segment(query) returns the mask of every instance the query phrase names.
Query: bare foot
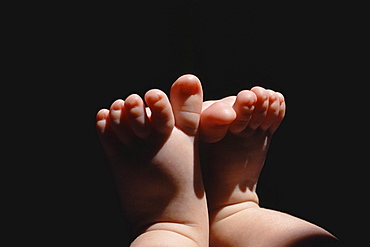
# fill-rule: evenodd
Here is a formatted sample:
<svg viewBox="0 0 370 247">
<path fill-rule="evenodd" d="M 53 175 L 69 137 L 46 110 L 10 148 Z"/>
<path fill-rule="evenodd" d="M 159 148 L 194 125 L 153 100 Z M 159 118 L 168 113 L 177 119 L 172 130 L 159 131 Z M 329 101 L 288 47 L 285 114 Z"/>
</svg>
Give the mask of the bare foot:
<svg viewBox="0 0 370 247">
<path fill-rule="evenodd" d="M 184 75 L 173 84 L 170 95 L 171 103 L 163 92 L 159 90 L 149 90 L 145 96 L 146 108 L 142 99 L 137 95 L 131 95 L 124 100 L 117 100 L 111 105 L 110 110 L 102 109 L 97 115 L 97 131 L 105 152 L 117 187 L 118 195 L 121 201 L 123 213 L 132 226 L 133 242 L 131 246 L 208 246 L 208 227 L 207 208 L 199 162 L 197 154 L 195 137 L 197 133 L 202 104 L 202 87 L 197 77 L 190 75 Z"/>
<path fill-rule="evenodd" d="M 284 117 L 286 108 L 283 95 L 260 87 L 255 87 L 250 90 L 241 91 L 237 96 L 228 97 L 218 101 L 208 101 L 203 104 L 200 126 L 200 138 L 203 142 L 201 147 L 203 176 L 207 197 L 210 219 L 210 246 L 307 246 L 314 246 L 336 240 L 333 236 L 325 230 L 307 222 L 286 214 L 271 210 L 260 208 L 258 204 L 258 198 L 256 188 L 260 173 L 264 163 L 272 136 L 277 129 Z"/>
<path fill-rule="evenodd" d="M 206 181 L 207 196 L 210 210 L 214 210 L 224 206 L 244 202 L 253 202 L 258 204 L 258 198 L 255 190 L 259 175 L 264 163 L 270 141 L 273 134 L 276 130 L 284 117 L 285 111 L 285 103 L 283 95 L 257 86 L 249 90 L 242 91 L 236 96 L 228 97 L 218 101 L 204 102 L 201 118 L 200 134 L 203 141 L 208 144 L 204 145 L 206 152 L 206 167 L 204 176 Z"/>
</svg>

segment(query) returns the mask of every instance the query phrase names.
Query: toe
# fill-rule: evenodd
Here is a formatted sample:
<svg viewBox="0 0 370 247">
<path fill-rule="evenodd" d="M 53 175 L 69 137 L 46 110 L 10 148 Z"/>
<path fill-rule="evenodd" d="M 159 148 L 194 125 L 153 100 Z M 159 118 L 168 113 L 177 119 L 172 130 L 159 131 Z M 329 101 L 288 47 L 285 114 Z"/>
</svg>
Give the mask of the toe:
<svg viewBox="0 0 370 247">
<path fill-rule="evenodd" d="M 148 137 L 150 133 L 150 127 L 148 118 L 146 114 L 145 105 L 143 101 L 140 96 L 136 94 L 133 94 L 126 98 L 124 105 L 126 112 L 131 128 L 137 137 L 141 138 L 143 139 Z"/>
<path fill-rule="evenodd" d="M 269 104 L 267 112 L 265 117 L 260 127 L 263 130 L 267 130 L 273 124 L 279 113 L 280 105 L 280 101 L 278 96 L 275 92 L 271 90 L 267 90 L 267 91 L 269 94 Z"/>
<path fill-rule="evenodd" d="M 174 118 L 171 105 L 165 93 L 156 89 L 148 91 L 145 95 L 145 100 L 151 112 L 150 121 L 152 130 L 158 133 L 169 135 L 174 127 Z"/>
<path fill-rule="evenodd" d="M 102 109 L 97 113 L 96 118 L 96 126 L 97 132 L 99 136 L 99 137 L 104 135 L 105 134 L 109 131 L 108 127 L 107 120 L 109 117 L 109 110 L 105 109 Z"/>
<path fill-rule="evenodd" d="M 123 100 L 119 99 L 120 100 L 117 100 L 111 105 L 109 113 L 110 119 L 110 124 L 120 141 L 127 145 L 132 137 L 132 131 L 128 122 L 127 115 L 125 109 L 125 104 Z"/>
<path fill-rule="evenodd" d="M 201 113 L 201 117 L 200 121 L 199 130 L 201 140 L 208 143 L 213 143 L 218 141 L 222 139 L 226 135 L 229 128 L 230 123 L 235 120 L 236 114 L 232 107 L 232 105 L 222 101 L 219 101 L 214 103 L 208 107 Z"/>
<path fill-rule="evenodd" d="M 177 79 L 175 83 L 172 85 L 170 94 L 171 102 L 175 119 L 176 126 L 187 134 L 190 135 L 195 135 L 197 132 L 200 118 L 200 114 L 202 109 L 203 93 L 202 89 L 201 84 L 198 78 L 192 75 L 184 75 Z"/>
<path fill-rule="evenodd" d="M 281 93 L 276 93 L 278 98 L 279 98 L 279 102 L 280 106 L 279 107 L 279 111 L 277 116 L 272 124 L 269 129 L 271 133 L 274 133 L 277 129 L 281 123 L 285 116 L 286 109 L 286 105 L 284 97 Z"/>
<path fill-rule="evenodd" d="M 124 101 L 121 99 L 117 99 L 119 100 L 114 101 L 111 106 L 110 109 L 110 117 L 112 124 L 112 126 L 118 126 L 121 124 L 122 120 L 122 109 L 124 109 Z"/>
<path fill-rule="evenodd" d="M 253 112 L 249 123 L 249 127 L 252 129 L 257 129 L 261 124 L 266 116 L 269 103 L 269 95 L 268 91 L 261 87 L 254 87 L 250 90 L 256 95 L 257 99 L 254 110 Z"/>
<path fill-rule="evenodd" d="M 229 131 L 235 134 L 242 132 L 248 125 L 250 121 L 253 111 L 255 107 L 254 104 L 255 104 L 257 100 L 257 96 L 253 92 L 248 90 L 240 91 L 236 98 L 236 100 L 233 106 L 234 111 L 235 110 L 236 114 L 236 118 L 230 126 Z"/>
</svg>

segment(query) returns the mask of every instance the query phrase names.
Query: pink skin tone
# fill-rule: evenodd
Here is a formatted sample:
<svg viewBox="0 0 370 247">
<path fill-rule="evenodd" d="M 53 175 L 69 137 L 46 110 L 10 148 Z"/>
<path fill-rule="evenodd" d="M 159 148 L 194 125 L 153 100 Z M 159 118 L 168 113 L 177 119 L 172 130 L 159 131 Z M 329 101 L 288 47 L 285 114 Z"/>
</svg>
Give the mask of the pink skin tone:
<svg viewBox="0 0 370 247">
<path fill-rule="evenodd" d="M 256 191 L 257 182 L 264 163 L 272 136 L 278 128 L 284 117 L 286 109 L 285 101 L 282 94 L 271 90 L 267 90 L 261 87 L 255 87 L 250 90 L 243 90 L 236 96 L 232 96 L 216 101 L 209 101 L 204 103 L 201 117 L 200 128 L 201 151 L 205 157 L 202 161 L 204 183 L 207 196 L 210 225 L 210 246 L 315 246 L 319 244 L 336 241 L 335 237 L 323 229 L 310 223 L 289 215 L 272 210 L 260 208 L 258 204 L 259 200 Z"/>
<path fill-rule="evenodd" d="M 110 110 L 102 109 L 97 115 L 97 130 L 111 168 L 121 202 L 123 211 L 132 228 L 133 241 L 131 246 L 208 246 L 208 216 L 204 188 L 202 182 L 200 167 L 195 148 L 195 137 L 197 133 L 202 104 L 202 89 L 199 80 L 192 76 L 182 76 L 174 83 L 171 89 L 171 103 L 163 92 L 159 90 L 151 90 L 147 92 L 144 98 L 148 108 L 144 107 L 144 101 L 137 95 L 131 95 L 124 100 L 118 100 L 113 103 Z"/>
<path fill-rule="evenodd" d="M 114 178 L 124 214 L 131 225 L 133 240 L 131 246 L 292 246 L 292 239 L 300 239 L 318 235 L 334 239 L 332 235 L 319 227 L 289 215 L 259 207 L 256 186 L 272 136 L 283 119 L 285 112 L 285 102 L 282 94 L 258 87 L 242 91 L 236 96 L 232 96 L 216 101 L 203 102 L 203 93 L 199 79 L 191 75 L 184 75 L 173 84 L 170 94 L 170 101 L 161 90 L 149 90 L 143 99 L 137 95 L 130 95 L 124 100 L 116 100 L 109 109 L 101 109 L 97 115 L 97 131 Z M 198 152 L 198 138 L 202 153 L 206 157 L 201 169 Z"/>
<path fill-rule="evenodd" d="M 237 96 L 228 97 L 218 101 L 204 102 L 201 118 L 200 133 L 200 139 L 207 144 L 201 146 L 206 154 L 204 177 L 206 182 L 207 196 L 210 211 L 224 206 L 248 201 L 258 204 L 258 198 L 255 190 L 259 175 L 263 165 L 272 136 L 285 116 L 285 103 L 283 95 L 260 87 L 255 87 L 250 90 L 241 91 Z"/>
</svg>

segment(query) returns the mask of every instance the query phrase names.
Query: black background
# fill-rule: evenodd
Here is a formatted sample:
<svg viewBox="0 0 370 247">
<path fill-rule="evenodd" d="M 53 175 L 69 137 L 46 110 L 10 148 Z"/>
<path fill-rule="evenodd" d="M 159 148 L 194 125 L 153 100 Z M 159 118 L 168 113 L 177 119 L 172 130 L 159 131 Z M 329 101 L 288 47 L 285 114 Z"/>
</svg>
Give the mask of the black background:
<svg viewBox="0 0 370 247">
<path fill-rule="evenodd" d="M 114 6 L 97 4 L 53 6 L 47 6 L 47 11 L 32 16 L 33 23 L 22 22 L 24 29 L 29 31 L 27 51 L 31 54 L 25 62 L 31 64 L 36 63 L 29 75 L 46 83 L 40 88 L 48 91 L 40 104 L 58 107 L 45 124 L 53 133 L 44 150 L 52 149 L 46 179 L 42 184 L 41 196 L 48 201 L 39 207 L 47 219 L 43 225 L 48 233 L 40 237 L 52 245 L 58 243 L 104 246 L 121 246 L 126 243 L 125 227 L 109 173 L 106 168 L 103 153 L 95 134 L 94 117 L 99 109 L 108 108 L 114 100 L 136 93 L 142 95 L 151 88 L 158 88 L 168 93 L 171 85 L 181 74 L 192 73 L 199 77 L 203 85 L 205 100 L 221 98 L 258 85 L 281 92 L 285 95 L 287 104 L 286 118 L 274 136 L 258 187 L 261 206 L 285 212 L 314 223 L 328 230 L 346 243 L 351 243 L 361 234 L 356 229 L 362 225 L 349 220 L 359 218 L 354 213 L 358 211 L 353 186 L 356 177 L 352 173 L 361 163 L 357 154 L 362 152 L 355 133 L 359 119 L 352 111 L 360 104 L 358 100 L 362 85 L 356 78 L 353 66 L 358 40 L 357 22 L 352 19 L 354 7 L 317 3 L 278 2 L 248 3 L 203 3 L 199 1 L 157 2 L 151 3 L 142 2 Z M 53 123 L 62 123 L 57 128 Z"/>
</svg>

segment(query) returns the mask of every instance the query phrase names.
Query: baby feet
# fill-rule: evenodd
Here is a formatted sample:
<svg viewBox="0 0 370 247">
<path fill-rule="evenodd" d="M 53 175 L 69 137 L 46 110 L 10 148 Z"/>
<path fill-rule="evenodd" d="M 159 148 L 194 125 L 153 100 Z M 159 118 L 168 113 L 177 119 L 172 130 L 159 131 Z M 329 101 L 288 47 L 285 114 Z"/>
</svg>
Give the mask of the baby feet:
<svg viewBox="0 0 370 247">
<path fill-rule="evenodd" d="M 149 90 L 143 99 L 137 95 L 131 95 L 124 100 L 116 100 L 109 109 L 103 109 L 98 112 L 96 125 L 98 134 L 102 144 L 117 187 L 118 196 L 121 201 L 123 213 L 131 225 L 133 240 L 131 246 L 209 246 L 278 246 L 301 246 L 302 241 L 312 247 L 322 243 L 323 239 L 331 242 L 335 237 L 321 228 L 289 215 L 259 207 L 256 187 L 272 136 L 285 116 L 285 101 L 282 94 L 259 87 L 242 91 L 236 96 L 232 96 L 216 101 L 209 101 L 202 103 L 202 90 L 200 82 L 195 76 L 186 75 L 179 78 L 173 85 L 170 92 L 170 101 L 161 90 Z M 199 160 L 197 146 L 199 136 L 202 156 L 202 174 Z M 205 196 L 205 190 L 207 194 L 207 203 Z"/>
<path fill-rule="evenodd" d="M 200 82 L 195 76 L 187 75 L 181 77 L 173 84 L 170 94 L 171 103 L 163 92 L 159 90 L 149 90 L 144 97 L 147 107 L 139 95 L 131 95 L 124 100 L 117 100 L 111 105 L 110 110 L 104 109 L 100 110 L 97 115 L 97 130 L 108 160 L 116 184 L 124 215 L 132 226 L 132 235 L 137 238 L 133 241 L 132 246 L 191 246 L 208 246 L 208 227 L 207 208 L 199 163 L 195 146 L 195 137 L 198 131 L 198 127 L 202 105 L 202 90 Z"/>
</svg>

